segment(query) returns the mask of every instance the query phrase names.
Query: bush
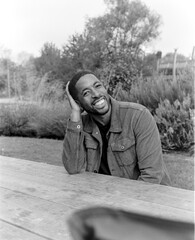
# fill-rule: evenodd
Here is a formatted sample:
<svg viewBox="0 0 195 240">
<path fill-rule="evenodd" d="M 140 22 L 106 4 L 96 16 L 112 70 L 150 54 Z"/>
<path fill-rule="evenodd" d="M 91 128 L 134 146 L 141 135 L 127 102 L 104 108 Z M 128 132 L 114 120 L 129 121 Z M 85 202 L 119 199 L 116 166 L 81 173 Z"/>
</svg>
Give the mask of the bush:
<svg viewBox="0 0 195 240">
<path fill-rule="evenodd" d="M 189 72 L 185 72 L 177 76 L 177 82 L 174 82 L 170 79 L 166 78 L 166 76 L 155 76 L 146 79 L 140 78 L 133 84 L 130 91 L 126 92 L 119 88 L 116 95 L 119 100 L 125 101 L 136 102 L 141 104 L 147 107 L 154 116 L 158 126 L 161 137 L 162 145 L 163 149 L 172 150 L 188 150 L 193 144 L 193 121 L 190 115 L 194 108 L 194 97 L 193 80 L 192 76 Z"/>
<path fill-rule="evenodd" d="M 172 105 L 169 100 L 165 100 L 160 102 L 158 108 L 156 109 L 154 117 L 156 121 L 161 136 L 161 140 L 163 149 L 172 150 L 187 150 L 194 144 L 193 125 L 193 121 L 191 117 L 190 110 L 191 112 L 190 105 L 191 105 L 190 101 L 191 101 L 189 96 L 183 99 L 185 100 L 181 103 L 177 99 Z"/>
<path fill-rule="evenodd" d="M 39 109 L 39 113 L 37 114 L 36 118 L 34 118 L 31 124 L 31 125 L 36 131 L 37 137 L 42 138 L 44 138 L 63 139 L 65 131 L 67 119 L 70 113 L 69 110 L 69 106 L 65 104 L 56 103 L 51 105 L 47 105 Z"/>
<path fill-rule="evenodd" d="M 46 138 L 63 139 L 66 125 L 66 122 L 69 115 L 69 107 L 67 102 L 63 103 L 47 104 L 46 103 L 42 104 L 21 104 L 1 105 L 1 115 L 0 130 L 0 134 L 6 136 L 16 136 L 33 137 Z"/>
<path fill-rule="evenodd" d="M 65 99 L 64 83 L 58 79 L 55 79 L 55 75 L 53 76 L 51 72 L 49 72 L 42 77 L 44 78 L 42 78 L 36 93 L 36 99 L 39 99 L 39 101 L 45 102 L 45 101 L 53 103 L 59 102 Z"/>
<path fill-rule="evenodd" d="M 10 136 L 25 136 L 32 137 L 36 136 L 36 132 L 29 124 L 30 121 L 31 123 L 32 118 L 36 116 L 37 112 L 37 106 L 30 104 L 32 105 L 22 104 L 2 104 L 1 107 L 1 114 L 0 129 L 0 133 L 1 135 Z"/>
<path fill-rule="evenodd" d="M 172 104 L 177 100 L 181 102 L 183 102 L 185 97 L 188 95 L 189 96 L 191 100 L 190 102 L 191 106 L 189 107 L 194 108 L 193 82 L 191 78 L 186 75 L 183 75 L 183 79 L 182 76 L 178 76 L 177 82 L 175 84 L 173 81 L 165 79 L 165 76 L 155 76 L 146 79 L 140 78 L 133 84 L 130 91 L 129 92 L 125 92 L 120 89 L 120 91 L 118 94 L 118 99 L 127 101 L 136 102 L 137 102 L 145 106 L 150 110 L 153 115 L 158 107 L 158 104 L 162 101 L 166 99 Z"/>
</svg>

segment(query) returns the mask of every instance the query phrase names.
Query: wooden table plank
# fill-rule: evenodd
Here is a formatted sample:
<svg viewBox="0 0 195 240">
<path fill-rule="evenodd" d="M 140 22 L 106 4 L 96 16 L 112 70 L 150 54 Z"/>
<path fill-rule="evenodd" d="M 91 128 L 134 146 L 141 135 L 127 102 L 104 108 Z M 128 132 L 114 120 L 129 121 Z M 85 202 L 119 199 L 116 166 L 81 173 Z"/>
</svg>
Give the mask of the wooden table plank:
<svg viewBox="0 0 195 240">
<path fill-rule="evenodd" d="M 15 172 L 19 171 L 20 172 L 25 172 L 29 175 L 37 176 L 42 177 L 46 176 L 54 180 L 54 181 L 59 178 L 62 179 L 66 171 L 63 167 L 51 165 L 43 163 L 39 163 L 31 161 L 21 159 L 11 158 L 3 156 L 0 156 L 0 169 L 6 169 L 6 166 L 10 171 L 11 169 Z M 142 181 L 135 181 L 138 183 L 134 184 L 134 181 L 130 181 L 127 179 L 118 178 L 109 176 L 102 177 L 102 175 L 91 173 L 87 173 L 87 176 L 84 177 L 84 183 L 87 181 L 91 182 L 91 180 L 100 184 L 111 184 L 114 179 L 114 185 L 119 184 L 122 190 L 128 188 L 134 191 L 139 191 L 139 185 L 143 189 Z M 143 182 L 144 186 L 149 185 L 145 192 L 152 191 L 151 193 L 161 194 L 166 195 L 170 198 L 173 197 L 184 198 L 184 200 L 192 197 L 193 191 L 171 187 L 171 191 L 172 193 L 170 197 L 170 187 L 160 185 L 160 191 L 158 184 L 151 184 Z M 81 174 L 77 174 L 73 176 L 80 179 Z M 128 182 L 128 184 L 121 184 L 121 181 Z M 156 197 L 159 198 L 159 196 Z"/>
<path fill-rule="evenodd" d="M 0 218 L 9 223 L 14 224 L 34 233 L 38 235 L 44 236 L 45 238 L 49 238 L 59 240 L 69 239 L 69 232 L 67 228 L 66 223 L 67 219 L 74 210 L 68 207 L 48 201 L 15 191 L 16 192 L 6 189 L 0 188 L 1 204 L 0 214 Z"/>
<path fill-rule="evenodd" d="M 24 160 L 11 158 L 0 156 L 0 190 L 1 202 L 0 217 L 5 223 L 2 231 L 4 234 L 6 228 L 15 228 L 18 226 L 39 237 L 43 237 L 57 240 L 66 239 L 71 239 L 66 224 L 66 219 L 77 209 L 87 208 L 91 206 L 105 206 L 127 210 L 138 213 L 147 214 L 153 216 L 180 221 L 193 222 L 194 218 L 193 210 L 194 204 L 193 199 L 194 195 L 192 191 L 153 184 L 97 174 L 91 173 L 85 173 L 73 175 L 68 175 L 63 167 L 56 166 Z M 22 239 L 31 239 L 23 237 Z M 6 225 L 10 222 L 10 226 Z M 24 236 L 26 234 L 20 233 Z"/>
<path fill-rule="evenodd" d="M 82 175 L 81 174 L 75 175 L 66 175 L 64 171 L 60 176 L 58 172 L 53 171 L 53 175 L 45 174 L 47 175 L 35 176 L 32 172 L 33 176 L 33 182 L 37 182 L 37 184 L 45 184 L 49 187 L 53 186 L 58 188 L 62 188 L 68 192 L 77 192 L 78 184 L 79 181 L 79 192 L 89 193 L 100 198 L 103 197 L 104 202 L 106 196 L 120 197 L 120 201 L 124 198 L 132 198 L 138 200 L 142 200 L 145 202 L 161 204 L 172 207 L 177 208 L 185 209 L 191 211 L 193 200 L 193 195 L 191 191 L 166 187 L 161 185 L 159 190 L 159 185 L 148 184 L 141 182 L 136 181 L 131 181 L 127 179 L 123 179 L 114 177 L 105 177 L 101 175 L 90 173 Z M 22 180 L 27 179 L 32 183 L 32 176 L 29 176 L 29 169 L 27 169 L 26 176 L 22 175 L 21 171 L 15 172 L 14 173 L 15 174 L 14 178 L 19 179 L 22 183 Z M 184 193 L 178 197 L 175 196 L 174 191 Z M 54 166 L 46 166 L 52 169 L 57 167 Z M 105 192 L 103 196 L 101 196 L 101 191 Z M 164 197 L 168 198 L 166 202 L 164 202 Z M 68 180 L 68 185 L 64 183 Z M 9 174 L 13 175 L 13 171 Z M 38 164 L 32 164 L 37 166 Z M 26 164 L 20 164 L 23 166 Z M 61 166 L 59 170 L 62 170 Z M 14 183 L 15 179 L 12 179 Z M 102 184 L 98 183 L 102 181 Z M 28 185 L 25 183 L 26 187 Z M 166 190 L 169 189 L 169 192 Z M 6 171 L 4 168 L 4 172 Z"/>
<path fill-rule="evenodd" d="M 0 234 L 1 240 L 21 240 L 21 235 L 22 237 L 22 239 L 31 240 L 53 240 L 50 238 L 46 238 L 35 233 L 28 231 L 27 230 L 12 224 L 0 220 Z"/>
<path fill-rule="evenodd" d="M 47 181 L 47 185 L 41 185 L 41 178 L 37 184 L 37 177 L 32 181 L 31 177 L 28 181 L 24 181 L 23 174 L 12 177 L 14 176 L 9 175 L 9 178 L 6 174 L 6 181 L 0 181 L 0 185 L 1 185 L 15 192 L 19 191 L 26 194 L 37 197 L 70 207 L 78 209 L 95 205 L 104 205 L 119 207 L 124 209 L 147 214 L 160 217 L 164 217 L 172 219 L 178 219 L 178 215 L 180 218 L 180 220 L 190 221 L 190 222 L 194 219 L 190 210 L 190 203 L 187 204 L 187 211 L 186 206 L 178 208 L 173 206 L 172 207 L 165 205 L 160 204 L 133 198 L 132 197 L 124 196 L 123 197 L 124 193 L 120 192 L 116 194 L 106 193 L 102 194 L 94 189 L 90 189 L 82 188 L 78 189 L 78 186 L 66 184 L 65 181 L 62 186 L 55 185 L 53 181 Z"/>
<path fill-rule="evenodd" d="M 185 209 L 191 211 L 193 206 L 193 192 L 191 191 L 164 186 L 160 186 L 159 190 L 159 185 L 149 184 L 142 182 L 134 181 L 108 176 L 105 177 L 101 175 L 90 173 L 85 174 L 69 175 L 65 174 L 65 172 L 61 172 L 55 171 L 55 166 L 51 166 L 48 173 L 47 171 L 44 176 L 42 171 L 40 175 L 34 175 L 34 171 L 32 167 L 29 169 L 18 170 L 14 170 L 15 178 L 21 181 L 28 178 L 31 183 L 33 176 L 33 181 L 40 185 L 45 184 L 51 187 L 53 186 L 71 192 L 76 191 L 78 186 L 77 182 L 79 181 L 79 192 L 89 193 L 101 198 L 101 192 L 105 192 L 105 197 L 111 196 L 115 197 L 119 196 L 121 200 L 126 199 L 131 199 L 142 200 L 145 202 L 160 204 L 171 207 Z M 5 173 L 13 175 L 13 172 L 8 169 L 7 172 L 4 166 L 3 168 Z M 51 170 L 54 167 L 53 175 L 50 174 Z M 164 200 L 165 196 L 167 199 L 166 203 Z M 63 167 L 58 167 L 61 171 Z M 68 180 L 68 185 L 64 183 Z M 12 182 L 16 181 L 12 178 Z"/>
</svg>

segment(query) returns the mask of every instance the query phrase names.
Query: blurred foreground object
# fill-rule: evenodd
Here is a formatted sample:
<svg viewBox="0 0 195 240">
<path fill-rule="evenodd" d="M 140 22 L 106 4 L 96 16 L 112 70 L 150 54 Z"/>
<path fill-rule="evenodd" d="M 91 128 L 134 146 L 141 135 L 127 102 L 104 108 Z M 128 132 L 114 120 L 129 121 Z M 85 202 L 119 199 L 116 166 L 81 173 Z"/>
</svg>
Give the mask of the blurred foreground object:
<svg viewBox="0 0 195 240">
<path fill-rule="evenodd" d="M 140 214 L 128 212 L 121 210 L 114 209 L 103 207 L 96 207 L 77 211 L 69 218 L 68 223 L 70 230 L 74 240 L 158 240 L 194 240 L 194 225 L 189 223 L 175 221 L 157 218 Z"/>
</svg>

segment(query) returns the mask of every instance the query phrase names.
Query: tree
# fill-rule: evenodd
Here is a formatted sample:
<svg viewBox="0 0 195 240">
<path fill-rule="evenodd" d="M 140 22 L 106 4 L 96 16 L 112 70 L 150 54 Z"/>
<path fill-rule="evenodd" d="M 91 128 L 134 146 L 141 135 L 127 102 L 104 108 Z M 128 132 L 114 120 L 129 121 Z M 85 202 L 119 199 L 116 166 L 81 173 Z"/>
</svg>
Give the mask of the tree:
<svg viewBox="0 0 195 240">
<path fill-rule="evenodd" d="M 1 95 L 8 96 L 6 97 L 11 97 L 12 95 L 16 95 L 17 90 L 16 89 L 15 74 L 16 64 L 8 58 L 0 58 L 0 89 Z"/>
<path fill-rule="evenodd" d="M 81 34 L 76 34 L 72 36 L 69 40 L 68 45 L 67 43 L 64 47 L 63 45 L 62 56 L 62 61 L 64 68 L 63 74 L 66 75 L 70 75 L 74 72 L 78 70 L 86 69 L 90 69 L 94 71 L 98 68 L 102 67 L 101 63 L 102 57 L 101 59 L 102 54 L 101 47 L 101 41 L 98 45 L 98 40 L 96 39 L 92 40 L 89 34 L 85 31 Z"/>
<path fill-rule="evenodd" d="M 161 50 L 156 53 L 152 53 L 146 54 L 146 57 L 145 55 L 141 64 L 141 68 L 142 76 L 145 77 L 154 76 L 152 75 L 155 75 L 153 74 L 158 72 L 159 62 L 161 58 L 162 54 Z"/>
<path fill-rule="evenodd" d="M 126 0 L 107 0 L 106 2 L 108 6 L 108 13 L 102 17 L 96 18 L 89 22 L 87 26 L 90 36 L 95 36 L 96 39 L 100 35 L 99 40 L 103 42 L 104 50 L 104 59 L 107 70 L 109 74 L 109 84 L 113 89 L 118 83 L 122 83 L 123 88 L 129 90 L 132 82 L 134 81 L 141 70 L 140 65 L 144 55 L 143 47 L 147 45 L 152 40 L 159 35 L 158 28 L 160 24 L 160 16 L 152 13 L 144 4 L 139 1 L 134 1 L 130 2 Z"/>
<path fill-rule="evenodd" d="M 41 50 L 41 55 L 39 58 L 35 58 L 34 61 L 35 66 L 37 71 L 40 76 L 41 77 L 42 77 L 47 73 L 51 71 L 57 75 L 59 75 L 58 67 L 59 67 L 61 59 L 61 51 L 52 43 L 45 43 Z"/>
<path fill-rule="evenodd" d="M 131 87 L 131 82 L 135 80 L 136 76 L 141 73 L 140 63 L 143 59 L 144 53 L 143 48 L 155 38 L 159 35 L 158 29 L 160 25 L 160 16 L 150 11 L 146 5 L 137 0 L 130 2 L 126 0 L 108 0 L 104 2 L 107 4 L 107 13 L 96 18 L 89 18 L 86 24 L 83 34 L 73 36 L 73 37 L 62 53 L 62 58 L 71 59 L 72 66 L 74 66 L 76 70 L 80 68 L 88 68 L 93 70 L 100 75 L 100 78 L 103 78 L 111 94 L 119 82 L 122 83 L 122 87 L 127 90 Z"/>
</svg>

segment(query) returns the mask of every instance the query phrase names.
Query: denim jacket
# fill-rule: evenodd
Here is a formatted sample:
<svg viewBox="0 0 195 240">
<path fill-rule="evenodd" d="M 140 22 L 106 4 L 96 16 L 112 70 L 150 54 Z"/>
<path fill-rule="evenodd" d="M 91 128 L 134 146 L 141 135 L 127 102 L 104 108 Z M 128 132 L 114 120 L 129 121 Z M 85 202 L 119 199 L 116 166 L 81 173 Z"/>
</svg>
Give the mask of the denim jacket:
<svg viewBox="0 0 195 240">
<path fill-rule="evenodd" d="M 111 98 L 111 108 L 112 106 L 110 128 L 107 134 L 108 143 L 107 154 L 107 160 L 111 175 L 121 177 L 166 185 L 170 185 L 170 180 L 162 155 L 161 143 L 159 133 L 154 119 L 150 112 L 143 106 L 139 104 L 127 102 L 120 102 Z M 63 146 L 63 151 L 62 158 L 66 171 L 71 174 L 75 174 L 83 171 L 98 172 L 100 166 L 102 151 L 102 141 L 99 129 L 89 114 L 83 115 L 81 121 L 75 123 L 68 119 Z"/>
</svg>

